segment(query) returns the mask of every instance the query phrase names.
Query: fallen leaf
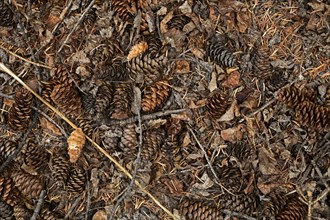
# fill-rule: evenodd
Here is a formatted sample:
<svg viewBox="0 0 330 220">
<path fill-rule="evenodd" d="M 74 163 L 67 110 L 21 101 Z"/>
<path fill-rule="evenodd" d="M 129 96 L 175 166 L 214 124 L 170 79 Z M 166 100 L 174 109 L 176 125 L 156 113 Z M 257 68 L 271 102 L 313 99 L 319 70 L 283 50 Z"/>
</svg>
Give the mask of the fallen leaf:
<svg viewBox="0 0 330 220">
<path fill-rule="evenodd" d="M 40 120 L 40 126 L 44 129 L 42 130 L 47 130 L 51 132 L 51 133 L 55 135 L 60 136 L 62 135 L 61 131 L 52 123 L 48 121 L 45 117 L 40 117 L 39 122 Z"/>
<path fill-rule="evenodd" d="M 100 210 L 99 210 L 93 215 L 92 220 L 107 220 L 107 217 L 106 212 L 102 209 Z"/>
<path fill-rule="evenodd" d="M 175 72 L 181 74 L 185 74 L 190 72 L 190 63 L 186 60 L 178 60 L 177 62 L 176 60 L 175 66 L 176 64 L 175 68 Z"/>
<path fill-rule="evenodd" d="M 236 88 L 241 84 L 240 79 L 240 73 L 236 70 L 232 72 L 227 79 L 223 84 L 225 86 L 232 88 Z"/>
<path fill-rule="evenodd" d="M 235 143 L 243 138 L 243 135 L 245 130 L 243 126 L 241 125 L 239 125 L 239 126 L 231 128 L 226 129 L 221 131 L 221 137 L 224 139 L 222 140 L 233 142 L 231 143 Z"/>
<path fill-rule="evenodd" d="M 262 174 L 267 175 L 278 174 L 279 172 L 279 170 L 275 167 L 277 166 L 277 162 L 275 158 L 273 153 L 269 150 L 264 147 L 262 147 L 258 149 L 259 151 L 258 155 L 259 161 L 259 169 Z"/>
<path fill-rule="evenodd" d="M 211 92 L 218 88 L 217 85 L 217 76 L 216 72 L 212 72 L 212 76 L 208 86 L 208 88 L 210 91 Z"/>
<path fill-rule="evenodd" d="M 203 182 L 201 183 L 196 183 L 193 185 L 193 189 L 194 188 L 202 190 L 208 189 L 214 185 L 214 183 L 211 179 L 206 172 L 205 172 L 200 179 Z"/>
<path fill-rule="evenodd" d="M 230 107 L 226 112 L 224 115 L 222 115 L 218 121 L 229 121 L 233 120 L 236 116 L 239 116 L 239 107 L 238 107 L 236 99 L 235 99 L 232 103 Z"/>
</svg>

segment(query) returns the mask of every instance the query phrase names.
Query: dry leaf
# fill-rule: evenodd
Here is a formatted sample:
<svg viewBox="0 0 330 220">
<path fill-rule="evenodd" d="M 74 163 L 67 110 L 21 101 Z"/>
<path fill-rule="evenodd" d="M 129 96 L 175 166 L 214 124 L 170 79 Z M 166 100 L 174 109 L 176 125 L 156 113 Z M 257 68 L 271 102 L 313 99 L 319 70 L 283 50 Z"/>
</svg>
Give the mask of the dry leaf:
<svg viewBox="0 0 330 220">
<path fill-rule="evenodd" d="M 185 74 L 190 72 L 190 63 L 186 60 L 178 60 L 177 62 L 176 60 L 175 72 L 181 74 Z"/>
<path fill-rule="evenodd" d="M 269 150 L 264 147 L 260 147 L 262 148 L 259 148 L 258 159 L 259 157 L 259 169 L 262 174 L 266 175 L 270 175 L 279 173 L 278 169 L 276 168 L 277 164 L 277 162 L 275 158 L 273 153 Z"/>
<path fill-rule="evenodd" d="M 212 76 L 210 82 L 208 86 L 208 88 L 210 91 L 211 92 L 218 88 L 217 85 L 217 76 L 216 72 L 212 72 Z"/>
<path fill-rule="evenodd" d="M 200 180 L 204 182 L 202 183 L 195 183 L 193 186 L 193 188 L 199 189 L 201 190 L 208 189 L 214 185 L 214 183 L 211 179 L 207 174 L 206 172 L 205 172 L 200 179 Z"/>
<path fill-rule="evenodd" d="M 170 191 L 171 194 L 174 195 L 182 195 L 183 191 L 183 182 L 178 179 L 177 177 L 173 176 L 172 176 L 168 178 L 162 178 L 162 182 L 167 186 Z"/>
<path fill-rule="evenodd" d="M 131 61 L 133 58 L 137 57 L 142 54 L 148 49 L 148 44 L 144 41 L 142 41 L 132 47 L 127 57 L 127 61 Z"/>
<path fill-rule="evenodd" d="M 40 126 L 44 129 L 42 130 L 47 130 L 58 136 L 62 135 L 61 131 L 52 123 L 48 121 L 45 117 L 41 117 L 39 120 L 40 122 Z"/>
<path fill-rule="evenodd" d="M 188 4 L 188 1 L 185 1 L 184 4 L 182 4 L 179 8 L 183 14 L 188 15 L 186 14 L 191 14 L 192 12 L 191 6 Z"/>
<path fill-rule="evenodd" d="M 236 88 L 241 84 L 240 81 L 240 73 L 236 70 L 232 72 L 227 79 L 223 84 L 225 86 L 232 88 Z"/>
<path fill-rule="evenodd" d="M 81 153 L 85 143 L 85 139 L 86 139 L 80 127 L 72 132 L 70 136 L 67 140 L 68 146 L 68 153 L 70 158 L 70 162 L 73 163 L 77 161 Z"/>
<path fill-rule="evenodd" d="M 240 113 L 239 112 L 239 107 L 238 107 L 236 99 L 232 102 L 232 103 L 230 107 L 226 112 L 224 115 L 222 115 L 218 121 L 229 121 L 233 120 L 237 115 L 238 117 Z"/>
<path fill-rule="evenodd" d="M 244 125 L 239 125 L 239 126 L 231 128 L 226 129 L 221 131 L 221 136 L 225 141 L 229 141 L 233 143 L 235 143 L 243 138 L 243 134 L 245 130 L 243 126 Z"/>
<path fill-rule="evenodd" d="M 107 220 L 107 217 L 106 212 L 102 209 L 100 210 L 99 210 L 93 215 L 92 220 Z"/>
</svg>

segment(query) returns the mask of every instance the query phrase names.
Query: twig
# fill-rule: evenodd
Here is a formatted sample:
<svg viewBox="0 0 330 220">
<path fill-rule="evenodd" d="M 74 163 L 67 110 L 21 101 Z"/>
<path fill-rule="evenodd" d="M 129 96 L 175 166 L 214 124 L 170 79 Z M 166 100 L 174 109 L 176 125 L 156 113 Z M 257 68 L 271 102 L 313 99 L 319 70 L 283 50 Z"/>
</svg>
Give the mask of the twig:
<svg viewBox="0 0 330 220">
<path fill-rule="evenodd" d="M 79 196 L 75 201 L 72 206 L 68 211 L 64 218 L 64 219 L 68 219 L 73 211 L 76 207 L 80 201 L 81 200 L 81 196 Z"/>
<path fill-rule="evenodd" d="M 41 67 L 48 69 L 52 69 L 52 67 L 39 63 L 32 61 L 21 56 L 9 50 L 1 45 L 0 44 L 0 48 L 7 52 L 8 53 L 26 62 L 36 66 Z"/>
<path fill-rule="evenodd" d="M 12 160 L 16 158 L 21 151 L 23 147 L 26 142 L 26 141 L 32 130 L 36 125 L 37 119 L 38 118 L 36 112 L 33 116 L 33 119 L 31 124 L 27 130 L 24 134 L 20 142 L 19 140 L 18 146 L 14 153 L 8 157 L 4 163 L 0 166 L 0 174 L 12 161 Z"/>
<path fill-rule="evenodd" d="M 257 219 L 244 214 L 228 210 L 225 209 L 221 211 L 223 212 L 223 213 L 227 215 L 232 216 L 243 218 L 247 220 L 257 220 Z"/>
<path fill-rule="evenodd" d="M 249 118 L 253 117 L 253 116 L 262 111 L 274 103 L 274 102 L 278 99 L 274 98 L 268 102 L 264 105 L 248 115 L 246 116 Z M 242 118 L 239 122 L 241 123 L 245 121 L 245 118 Z"/>
<path fill-rule="evenodd" d="M 12 95 L 8 95 L 1 92 L 0 91 L 0 96 L 5 98 L 8 99 L 14 99 L 14 96 Z"/>
<path fill-rule="evenodd" d="M 189 111 L 189 109 L 177 109 L 173 110 L 168 110 L 154 113 L 146 115 L 144 115 L 141 117 L 141 121 L 143 121 L 155 119 L 159 117 L 168 116 L 166 115 L 176 114 L 184 112 Z M 119 120 L 104 119 L 100 124 L 111 125 L 119 125 L 123 126 L 124 125 L 133 123 L 138 121 L 139 119 L 138 115 L 127 119 Z"/>
<path fill-rule="evenodd" d="M 68 135 L 63 128 L 59 125 L 51 118 L 45 113 L 40 110 L 40 109 L 33 106 L 32 108 L 42 115 L 49 121 L 57 127 L 66 138 L 68 137 Z"/>
<path fill-rule="evenodd" d="M 44 202 L 45 197 L 46 193 L 46 190 L 42 190 L 39 196 L 38 202 L 35 209 L 34 208 L 34 212 L 31 218 L 29 219 L 32 220 L 36 220 L 39 214 L 41 209 Z"/>
<path fill-rule="evenodd" d="M 88 220 L 88 216 L 90 208 L 91 199 L 90 186 L 90 181 L 88 180 L 86 185 L 87 191 L 86 189 L 87 193 L 87 197 L 86 206 L 86 211 L 85 220 Z"/>
<path fill-rule="evenodd" d="M 197 144 L 200 148 L 202 151 L 207 162 L 209 167 L 211 170 L 211 171 L 215 178 L 217 183 L 221 188 L 223 190 L 224 190 L 229 193 L 233 195 L 233 193 L 231 192 L 223 186 L 220 182 L 220 180 L 217 175 L 211 163 L 203 146 L 199 141 L 194 132 L 188 125 L 187 127 L 188 129 L 193 136 L 193 137 Z"/>
<path fill-rule="evenodd" d="M 0 63 L 0 69 L 7 73 L 28 90 L 37 98 L 55 113 L 59 116 L 65 121 L 74 129 L 78 129 L 78 127 L 61 112 L 59 111 L 49 103 L 45 100 L 32 89 L 27 85 L 14 73 L 1 62 Z M 104 155 L 118 167 L 125 175 L 131 179 L 133 179 L 133 177 L 128 171 L 125 167 L 124 167 L 113 157 L 105 150 L 101 147 L 91 138 L 85 134 L 84 134 L 87 140 L 91 142 L 94 147 Z M 171 217 L 176 220 L 178 219 L 174 214 L 165 207 L 148 191 L 143 187 L 139 181 L 135 180 L 134 181 L 134 182 L 143 193 L 144 193 L 150 198 L 165 212 Z"/>
<path fill-rule="evenodd" d="M 52 32 L 53 35 L 57 30 L 60 25 L 63 21 L 65 16 L 70 9 L 72 5 L 73 1 L 74 0 L 69 0 L 68 4 L 67 5 L 63 10 L 61 13 L 60 18 L 61 19 L 56 25 L 53 29 Z"/>
<path fill-rule="evenodd" d="M 81 23 L 87 13 L 91 8 L 93 5 L 95 1 L 96 0 L 92 0 L 81 16 L 78 21 L 70 32 L 67 36 L 66 38 L 57 52 L 58 53 L 60 53 L 66 43 L 70 38 L 72 34 L 76 31 L 77 28 Z"/>
</svg>

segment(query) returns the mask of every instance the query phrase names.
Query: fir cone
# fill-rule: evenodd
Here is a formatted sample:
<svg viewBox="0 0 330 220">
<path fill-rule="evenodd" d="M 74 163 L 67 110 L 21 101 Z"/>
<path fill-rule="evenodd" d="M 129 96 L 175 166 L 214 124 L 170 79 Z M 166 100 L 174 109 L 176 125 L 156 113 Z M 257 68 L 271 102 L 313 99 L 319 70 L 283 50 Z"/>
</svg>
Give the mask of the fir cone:
<svg viewBox="0 0 330 220">
<path fill-rule="evenodd" d="M 90 51 L 89 57 L 94 65 L 98 67 L 103 66 L 107 66 L 111 64 L 115 58 L 119 56 L 119 57 L 124 55 L 121 49 L 120 44 L 116 38 L 112 38 L 109 40 L 99 42 L 101 43 L 96 48 Z M 120 59 L 115 59 L 120 61 Z"/>
<path fill-rule="evenodd" d="M 95 108 L 98 113 L 104 113 L 110 104 L 112 100 L 113 94 L 113 87 L 110 85 L 106 84 L 102 84 L 98 89 L 97 94 L 96 92 Z"/>
<path fill-rule="evenodd" d="M 174 118 L 172 118 L 172 117 L 168 119 L 165 125 L 165 128 L 168 136 L 174 137 L 178 135 L 182 130 L 183 128 L 183 124 L 182 120 Z"/>
<path fill-rule="evenodd" d="M 0 219 L 3 220 L 10 220 L 14 219 L 13 212 L 13 210 L 11 206 L 4 202 L 0 200 Z"/>
<path fill-rule="evenodd" d="M 69 192 L 79 193 L 83 191 L 85 188 L 86 179 L 85 172 L 82 168 L 78 168 L 78 167 L 72 169 L 69 175 L 67 183 L 67 188 Z"/>
<path fill-rule="evenodd" d="M 68 176 L 68 173 L 70 166 L 68 155 L 64 154 L 65 155 L 54 155 L 54 156 L 52 160 L 51 168 L 53 179 L 59 184 L 65 184 L 67 180 Z"/>
<path fill-rule="evenodd" d="M 159 81 L 156 83 L 147 87 L 142 95 L 141 106 L 143 112 L 150 112 L 154 111 L 162 106 L 170 95 L 170 88 L 167 80 L 161 80 L 163 81 Z"/>
<path fill-rule="evenodd" d="M 42 220 L 59 220 L 62 219 L 58 217 L 51 211 L 46 207 L 43 207 L 40 212 L 39 216 L 40 216 Z"/>
<path fill-rule="evenodd" d="M 90 9 L 85 16 L 83 22 L 84 26 L 90 29 L 90 28 L 94 26 L 96 22 L 98 17 L 97 16 L 96 11 L 98 10 L 94 7 Z"/>
<path fill-rule="evenodd" d="M 137 155 L 138 137 L 136 132 L 136 128 L 135 124 L 127 124 L 123 129 L 123 133 L 119 146 L 124 153 L 124 159 L 127 160 L 133 160 L 136 156 Z"/>
<path fill-rule="evenodd" d="M 169 30 L 173 28 L 177 29 L 178 30 L 182 31 L 185 25 L 189 23 L 191 19 L 188 17 L 182 14 L 177 14 L 167 23 L 168 27 Z"/>
<path fill-rule="evenodd" d="M 53 90 L 50 97 L 57 106 L 61 112 L 65 114 L 66 115 L 73 117 L 77 117 L 83 113 L 83 109 L 81 97 L 78 93 L 78 92 L 75 87 L 74 89 L 73 83 L 65 82 L 64 81 L 63 83 L 56 85 Z"/>
<path fill-rule="evenodd" d="M 83 133 L 87 135 L 88 137 L 92 138 L 93 136 L 93 120 L 91 119 L 87 116 L 81 116 L 77 118 L 78 127 L 82 129 Z"/>
<path fill-rule="evenodd" d="M 129 62 L 127 62 L 127 67 L 130 74 L 130 77 L 136 81 L 137 83 L 141 83 L 144 82 L 148 84 L 151 84 L 155 82 L 159 79 L 160 79 L 165 68 L 168 60 L 166 56 L 162 55 L 155 57 L 150 54 L 146 54 L 136 57 Z"/>
<path fill-rule="evenodd" d="M 17 143 L 13 142 L 13 141 L 1 138 L 0 141 L 0 158 L 6 159 L 15 153 L 17 147 Z"/>
<path fill-rule="evenodd" d="M 239 192 L 245 188 L 246 186 L 247 181 L 243 176 L 241 171 L 238 166 L 234 166 L 229 164 L 228 166 L 224 166 L 220 167 L 220 164 L 213 167 L 215 172 L 220 179 L 221 184 L 227 189 L 232 192 L 234 193 Z M 210 169 L 208 169 L 208 174 L 211 178 L 213 175 Z"/>
<path fill-rule="evenodd" d="M 186 199 L 181 203 L 180 208 L 180 215 L 186 219 L 187 220 L 223 220 L 222 214 L 220 210 L 217 206 L 215 202 L 206 200 L 200 200 Z"/>
<path fill-rule="evenodd" d="M 33 214 L 29 211 L 25 205 L 22 202 L 18 204 L 13 207 L 13 211 L 15 219 L 18 220 L 25 220 L 30 219 Z"/>
<path fill-rule="evenodd" d="M 229 97 L 222 92 L 220 91 L 216 91 L 212 96 L 208 98 L 208 102 L 206 106 L 206 108 L 210 116 L 216 119 L 220 118 L 226 111 L 230 105 L 229 101 Z"/>
<path fill-rule="evenodd" d="M 316 130 L 321 131 L 328 130 L 330 126 L 330 109 L 322 106 L 320 106 L 309 101 L 305 101 L 303 102 L 298 104 L 295 110 L 296 112 L 295 118 L 300 124 L 304 126 L 313 128 Z"/>
<path fill-rule="evenodd" d="M 3 0 L 0 0 L 0 26 L 5 27 L 9 27 L 13 25 L 13 14 L 11 10 Z"/>
<path fill-rule="evenodd" d="M 38 199 L 41 192 L 44 187 L 44 185 L 42 181 L 39 176 L 34 176 L 22 170 L 15 170 L 12 174 L 12 178 L 14 183 L 17 188 L 25 198 L 30 199 L 28 200 Z"/>
<path fill-rule="evenodd" d="M 307 215 L 308 209 L 307 205 L 300 201 L 298 197 L 294 197 L 290 199 L 289 200 L 288 202 L 276 217 L 276 220 L 304 220 Z"/>
<path fill-rule="evenodd" d="M 325 98 L 324 106 L 328 108 L 330 108 L 330 86 L 328 86 L 326 91 Z"/>
<path fill-rule="evenodd" d="M 108 82 L 126 81 L 128 77 L 128 74 L 125 63 L 121 62 L 124 58 L 120 56 L 116 56 L 116 57 L 110 60 L 109 63 L 102 65 L 97 66 L 98 76 L 101 80 Z"/>
<path fill-rule="evenodd" d="M 41 82 L 42 89 L 41 93 L 41 97 L 44 99 L 49 103 L 51 103 L 51 99 L 50 96 L 54 87 L 54 85 L 55 85 L 53 80 L 51 80 L 47 82 Z"/>
<path fill-rule="evenodd" d="M 152 34 L 145 37 L 146 42 L 148 43 L 148 53 L 149 53 L 151 58 L 153 58 L 158 57 L 162 47 L 162 43 L 160 39 L 156 33 L 154 34 Z"/>
<path fill-rule="evenodd" d="M 225 47 L 225 43 L 221 36 L 214 36 L 209 43 L 207 50 L 208 57 L 210 57 L 211 61 L 212 61 L 219 65 L 227 67 L 232 67 L 236 65 L 236 59 L 233 53 L 230 51 Z"/>
<path fill-rule="evenodd" d="M 220 204 L 221 208 L 228 210 L 245 214 L 251 216 L 256 211 L 257 207 L 257 202 L 254 196 L 252 195 L 238 194 L 240 195 L 225 194 L 220 196 L 218 203 Z"/>
<path fill-rule="evenodd" d="M 16 91 L 15 96 L 15 102 L 9 112 L 9 116 L 8 123 L 10 128 L 14 130 L 24 131 L 28 128 L 31 121 L 31 106 L 33 101 L 33 97 L 31 93 L 27 90 L 24 88 L 20 88 Z"/>
<path fill-rule="evenodd" d="M 131 0 L 113 0 L 112 3 L 112 9 L 115 13 L 116 14 L 124 21 L 129 21 L 134 17 L 132 13 L 133 1 Z"/>
<path fill-rule="evenodd" d="M 126 83 L 122 83 L 116 85 L 113 98 L 113 102 L 112 102 L 114 109 L 114 111 L 111 117 L 112 118 L 117 119 L 121 119 L 129 117 L 131 114 L 131 106 L 130 106 L 132 101 L 133 93 L 131 85 Z"/>
<path fill-rule="evenodd" d="M 269 78 L 272 76 L 272 68 L 271 66 L 269 56 L 270 58 L 270 52 L 268 48 L 266 47 L 261 47 L 257 52 L 257 58 L 255 64 L 255 73 L 258 78 L 268 79 Z"/>
<path fill-rule="evenodd" d="M 299 104 L 305 101 L 314 101 L 314 96 L 309 93 L 300 90 L 293 85 L 289 86 L 291 87 L 286 87 L 279 91 L 277 95 L 277 99 L 281 102 L 285 103 L 288 107 L 293 108 L 294 108 Z"/>
<path fill-rule="evenodd" d="M 158 130 L 153 130 L 144 132 L 143 137 L 143 148 L 142 152 L 141 157 L 143 160 L 148 160 L 152 161 L 158 157 L 162 144 L 164 140 L 164 131 L 161 129 L 156 129 Z"/>
<path fill-rule="evenodd" d="M 44 163 L 48 163 L 48 156 L 46 151 L 45 148 L 37 144 L 36 143 L 33 139 L 29 139 L 27 142 L 26 151 L 24 157 L 24 161 L 27 166 L 33 169 L 38 170 L 43 167 Z"/>
</svg>

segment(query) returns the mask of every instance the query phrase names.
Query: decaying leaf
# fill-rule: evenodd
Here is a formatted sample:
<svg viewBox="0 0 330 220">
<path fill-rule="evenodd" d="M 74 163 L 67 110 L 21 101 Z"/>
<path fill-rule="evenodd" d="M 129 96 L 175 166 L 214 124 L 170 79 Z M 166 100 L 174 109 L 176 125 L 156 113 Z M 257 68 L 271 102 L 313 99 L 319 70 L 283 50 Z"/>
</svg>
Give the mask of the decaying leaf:
<svg viewBox="0 0 330 220">
<path fill-rule="evenodd" d="M 75 163 L 78 159 L 80 155 L 85 144 L 85 141 L 86 139 L 81 129 L 79 128 L 75 130 L 71 133 L 71 134 L 67 140 L 68 146 L 68 153 L 70 158 L 70 162 L 73 163 Z"/>
<path fill-rule="evenodd" d="M 258 148 L 259 152 L 258 156 L 259 160 L 259 169 L 262 174 L 267 175 L 277 174 L 279 171 L 276 166 L 277 166 L 277 162 L 275 158 L 273 153 L 269 150 L 264 147 Z"/>
</svg>

